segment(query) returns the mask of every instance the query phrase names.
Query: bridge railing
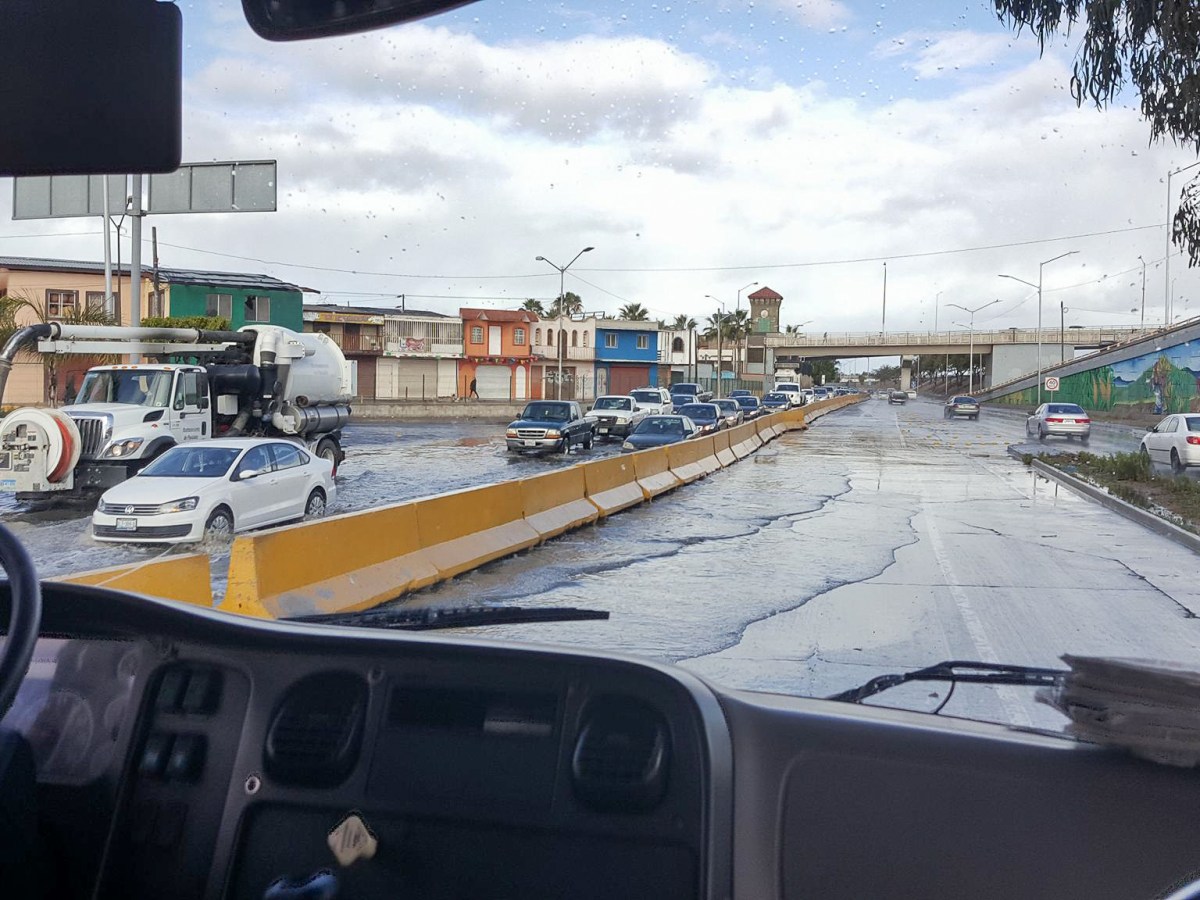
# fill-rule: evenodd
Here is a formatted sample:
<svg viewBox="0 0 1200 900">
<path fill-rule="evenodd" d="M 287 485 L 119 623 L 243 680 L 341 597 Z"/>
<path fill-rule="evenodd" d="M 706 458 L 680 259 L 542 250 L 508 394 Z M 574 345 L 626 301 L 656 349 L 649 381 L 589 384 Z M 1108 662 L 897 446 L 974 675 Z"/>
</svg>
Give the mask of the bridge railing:
<svg viewBox="0 0 1200 900">
<path fill-rule="evenodd" d="M 832 332 L 775 335 L 765 336 L 765 344 L 770 347 L 876 346 L 950 345 L 968 347 L 972 339 L 971 333 L 966 329 L 946 331 Z M 1159 329 L 1119 326 L 1118 327 L 1072 328 L 1061 331 L 1056 328 L 1042 328 L 1040 341 L 1044 344 L 1058 343 L 1062 340 L 1076 345 L 1121 342 L 1147 335 Z M 1009 328 L 996 330 L 978 330 L 974 332 L 974 344 L 1030 344 L 1038 342 L 1038 329 Z"/>
</svg>

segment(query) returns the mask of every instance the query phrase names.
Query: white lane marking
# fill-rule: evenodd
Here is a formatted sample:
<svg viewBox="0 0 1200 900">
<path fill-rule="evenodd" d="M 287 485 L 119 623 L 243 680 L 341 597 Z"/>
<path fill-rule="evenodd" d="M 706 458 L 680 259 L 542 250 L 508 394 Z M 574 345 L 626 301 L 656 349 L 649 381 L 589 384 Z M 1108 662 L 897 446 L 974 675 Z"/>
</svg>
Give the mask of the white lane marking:
<svg viewBox="0 0 1200 900">
<path fill-rule="evenodd" d="M 984 624 L 952 572 L 951 558 L 945 547 L 930 509 L 926 506 L 923 512 L 931 549 L 973 644 L 978 652 L 980 660 L 996 662 L 1001 662 L 987 634 Z M 1029 727 L 1033 724 L 1017 693 L 1017 689 L 1013 686 L 999 685 L 994 688 L 1011 724 Z"/>
</svg>

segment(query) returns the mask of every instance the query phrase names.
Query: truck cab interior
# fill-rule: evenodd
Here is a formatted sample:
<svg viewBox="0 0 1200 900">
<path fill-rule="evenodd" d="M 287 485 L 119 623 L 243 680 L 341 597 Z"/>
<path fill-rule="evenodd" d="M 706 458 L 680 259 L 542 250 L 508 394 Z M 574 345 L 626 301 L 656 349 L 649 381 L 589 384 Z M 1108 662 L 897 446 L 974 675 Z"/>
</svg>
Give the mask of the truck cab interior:
<svg viewBox="0 0 1200 900">
<path fill-rule="evenodd" d="M 356 898 L 739 898 L 1200 898 L 1200 783 L 1195 774 L 1042 732 L 851 703 L 725 689 L 678 668 L 609 653 L 315 624 L 251 620 L 108 589 L 41 580 L 16 538 L 0 525 L 0 623 L 6 623 L 0 672 L 0 895 L 15 898 Z M 2 173 L 164 171 L 179 163 L 179 9 L 155 2 L 46 4 L 17 0 L 0 9 L 0 30 L 23 48 L 60 28 L 64 59 L 87 59 L 87 78 L 48 77 L 49 61 L 30 51 L 10 59 L 0 106 L 31 126 L 5 129 Z M 305 0 L 244 0 L 248 23 L 268 40 L 295 40 L 388 25 L 461 4 L 426 0 L 326 4 Z M 154 146 L 117 137 L 101 148 L 58 140 L 63 110 L 81 113 L 120 95 L 130 117 L 154 116 Z M 113 44 L 115 68 L 68 48 Z"/>
</svg>

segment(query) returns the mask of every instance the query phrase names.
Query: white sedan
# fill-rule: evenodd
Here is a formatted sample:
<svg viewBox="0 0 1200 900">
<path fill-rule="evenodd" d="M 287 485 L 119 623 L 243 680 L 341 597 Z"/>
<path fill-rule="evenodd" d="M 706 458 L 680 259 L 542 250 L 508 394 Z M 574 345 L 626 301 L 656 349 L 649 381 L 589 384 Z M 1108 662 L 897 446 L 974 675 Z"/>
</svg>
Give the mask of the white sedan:
<svg viewBox="0 0 1200 900">
<path fill-rule="evenodd" d="M 104 492 L 92 517 L 93 535 L 99 541 L 186 543 L 201 541 L 207 534 L 219 538 L 238 532 L 303 518 L 322 517 L 336 497 L 332 463 L 289 441 L 257 438 L 204 440 L 174 447 L 148 465 L 136 476 Z"/>
<path fill-rule="evenodd" d="M 1152 461 L 1169 464 L 1175 474 L 1183 474 L 1187 467 L 1200 466 L 1200 415 L 1174 414 L 1163 419 L 1144 436 L 1141 442 L 1141 452 Z"/>
<path fill-rule="evenodd" d="M 1039 440 L 1043 441 L 1049 436 L 1064 436 L 1069 439 L 1078 437 L 1085 446 L 1090 438 L 1091 419 L 1087 412 L 1078 405 L 1071 403 L 1043 403 L 1026 421 L 1026 434 L 1031 436 L 1036 434 Z"/>
</svg>

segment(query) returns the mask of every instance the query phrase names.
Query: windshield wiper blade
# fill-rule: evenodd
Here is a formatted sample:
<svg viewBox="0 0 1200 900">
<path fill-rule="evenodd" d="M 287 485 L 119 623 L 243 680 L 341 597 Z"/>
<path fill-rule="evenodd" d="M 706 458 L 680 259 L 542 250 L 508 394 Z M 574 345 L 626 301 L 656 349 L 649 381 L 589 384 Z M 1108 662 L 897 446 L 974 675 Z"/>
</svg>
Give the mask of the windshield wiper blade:
<svg viewBox="0 0 1200 900">
<path fill-rule="evenodd" d="M 310 615 L 290 618 L 286 621 L 338 625 L 410 630 L 436 630 L 490 625 L 592 620 L 607 620 L 610 616 L 609 611 L 574 608 L 533 608 L 513 606 L 447 607 L 446 608 L 428 607 L 416 609 L 395 609 L 371 613 Z"/>
<path fill-rule="evenodd" d="M 1008 684 L 1027 686 L 1054 686 L 1068 673 L 1064 670 L 972 661 L 952 660 L 942 662 L 910 672 L 877 676 L 864 684 L 828 697 L 829 700 L 859 703 L 867 698 L 902 684 L 914 681 L 945 681 L 956 683 Z"/>
</svg>

